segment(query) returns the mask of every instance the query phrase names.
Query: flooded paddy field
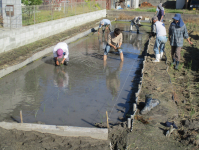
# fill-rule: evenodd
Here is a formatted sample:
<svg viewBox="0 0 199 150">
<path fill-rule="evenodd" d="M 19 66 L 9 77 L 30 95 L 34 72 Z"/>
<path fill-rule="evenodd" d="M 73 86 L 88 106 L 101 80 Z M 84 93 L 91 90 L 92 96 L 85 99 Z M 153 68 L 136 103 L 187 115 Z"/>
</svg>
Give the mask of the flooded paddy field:
<svg viewBox="0 0 199 150">
<path fill-rule="evenodd" d="M 68 66 L 62 66 L 54 67 L 53 54 L 46 56 L 41 59 L 30 64 L 25 67 L 6 76 L 0 80 L 0 121 L 7 120 L 14 120 L 20 122 L 20 110 L 23 110 L 23 121 L 26 123 L 42 122 L 46 124 L 59 125 L 79 126 L 84 127 L 94 127 L 95 122 L 96 123 L 106 122 L 106 111 L 108 112 L 110 123 L 117 123 L 125 116 L 129 109 L 129 103 L 131 95 L 131 90 L 134 86 L 131 81 L 136 77 L 136 71 L 140 69 L 139 66 L 142 60 L 138 57 L 142 48 L 142 38 L 146 35 L 126 32 L 123 32 L 123 41 L 122 48 L 124 55 L 124 62 L 121 62 L 118 52 L 113 52 L 108 54 L 108 58 L 106 63 L 103 62 L 103 54 L 107 39 L 107 31 L 105 34 L 101 34 L 93 33 L 70 44 L 69 45 L 69 56 L 70 60 Z M 113 26 L 126 30 L 129 30 L 129 25 L 120 23 Z"/>
</svg>

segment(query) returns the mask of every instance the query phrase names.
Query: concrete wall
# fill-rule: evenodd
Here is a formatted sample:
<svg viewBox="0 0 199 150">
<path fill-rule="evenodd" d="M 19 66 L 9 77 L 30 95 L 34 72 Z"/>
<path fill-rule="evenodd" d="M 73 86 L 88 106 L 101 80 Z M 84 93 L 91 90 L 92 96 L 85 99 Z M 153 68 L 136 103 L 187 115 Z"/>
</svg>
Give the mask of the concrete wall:
<svg viewBox="0 0 199 150">
<path fill-rule="evenodd" d="M 1 47 L 0 48 L 0 53 L 5 52 L 24 45 L 28 44 L 47 37 L 64 31 L 71 28 L 82 25 L 103 17 L 106 17 L 106 11 L 105 9 L 103 10 L 97 11 L 79 15 L 74 16 L 56 20 L 51 21 L 38 24 L 24 27 L 7 31 L 1 32 L 0 37 L 0 43 Z"/>
<path fill-rule="evenodd" d="M 160 3 L 164 3 L 163 4 L 169 0 L 139 0 L 139 4 L 144 3 L 142 2 L 147 2 L 153 4 L 151 5 L 156 6 Z"/>
<path fill-rule="evenodd" d="M 123 11 L 119 10 L 121 11 L 113 10 L 107 10 L 107 17 L 111 18 L 115 18 L 124 20 L 127 19 L 127 20 L 132 19 L 132 17 L 136 16 L 140 16 L 152 18 L 154 16 L 154 12 L 143 12 L 127 11 Z M 198 15 L 188 14 L 181 14 L 183 20 L 184 19 L 198 19 Z M 173 16 L 174 18 L 175 13 L 166 13 L 165 16 L 165 18 L 163 19 L 168 20 L 172 20 Z M 120 17 L 124 17 L 125 18 L 120 18 Z"/>
<path fill-rule="evenodd" d="M 21 0 L 1 0 L 1 10 L 3 18 L 3 26 L 6 28 L 21 28 L 22 26 L 22 13 L 21 4 Z M 14 12 L 15 13 L 11 16 L 10 17 L 9 11 L 11 7 Z"/>
</svg>

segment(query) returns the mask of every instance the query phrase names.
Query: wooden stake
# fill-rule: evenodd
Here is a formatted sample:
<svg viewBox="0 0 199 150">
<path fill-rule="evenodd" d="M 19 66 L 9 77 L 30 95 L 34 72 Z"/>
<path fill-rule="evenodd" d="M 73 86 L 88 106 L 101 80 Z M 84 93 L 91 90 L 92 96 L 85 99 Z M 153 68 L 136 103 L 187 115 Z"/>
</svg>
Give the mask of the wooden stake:
<svg viewBox="0 0 199 150">
<path fill-rule="evenodd" d="M 107 123 L 107 128 L 109 128 L 108 117 L 108 112 L 106 111 Z"/>
<path fill-rule="evenodd" d="M 21 123 L 23 123 L 22 110 L 20 110 L 20 115 Z"/>
</svg>

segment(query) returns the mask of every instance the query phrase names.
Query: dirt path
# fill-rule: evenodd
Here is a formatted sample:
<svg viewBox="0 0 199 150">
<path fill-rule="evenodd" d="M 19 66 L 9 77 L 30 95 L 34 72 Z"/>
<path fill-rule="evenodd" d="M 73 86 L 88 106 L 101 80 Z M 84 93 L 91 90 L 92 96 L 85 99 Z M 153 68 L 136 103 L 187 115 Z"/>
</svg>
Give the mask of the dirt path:
<svg viewBox="0 0 199 150">
<path fill-rule="evenodd" d="M 158 149 L 164 150 L 172 149 L 170 150 L 183 149 L 198 149 L 199 141 L 199 116 L 198 112 L 199 108 L 199 102 L 198 97 L 199 91 L 198 74 L 199 68 L 198 66 L 199 62 L 198 57 L 199 49 L 199 44 L 197 41 L 199 38 L 199 32 L 192 32 L 197 29 L 197 25 L 192 25 L 187 27 L 189 31 L 191 39 L 194 44 L 195 45 L 191 46 L 185 41 L 181 53 L 181 60 L 179 70 L 175 70 L 173 65 L 171 65 L 172 59 L 170 53 L 170 46 L 169 42 L 167 42 L 164 56 L 162 61 L 158 63 L 151 63 L 155 58 L 153 49 L 153 45 L 155 42 L 154 38 L 151 39 L 147 55 L 145 66 L 142 90 L 139 96 L 138 105 L 138 111 L 134 121 L 133 132 L 129 133 L 128 136 L 127 149 Z M 142 115 L 138 112 L 144 107 L 145 97 L 146 94 L 153 94 L 153 99 L 160 99 L 160 104 L 149 112 L 147 115 Z M 170 122 L 174 121 L 178 128 L 178 129 L 173 131 L 173 132 L 169 138 L 165 136 L 169 128 L 165 126 L 166 121 Z M 167 30 L 169 27 L 167 24 Z M 167 57 L 166 60 L 165 53 Z"/>
<path fill-rule="evenodd" d="M 109 141 L 96 140 L 91 138 L 84 138 L 64 137 L 58 136 L 50 134 L 45 134 L 37 132 L 28 132 L 13 130 L 7 130 L 0 128 L 0 149 L 3 150 L 53 150 L 55 149 L 60 150 L 88 150 L 110 150 L 109 145 Z"/>
</svg>

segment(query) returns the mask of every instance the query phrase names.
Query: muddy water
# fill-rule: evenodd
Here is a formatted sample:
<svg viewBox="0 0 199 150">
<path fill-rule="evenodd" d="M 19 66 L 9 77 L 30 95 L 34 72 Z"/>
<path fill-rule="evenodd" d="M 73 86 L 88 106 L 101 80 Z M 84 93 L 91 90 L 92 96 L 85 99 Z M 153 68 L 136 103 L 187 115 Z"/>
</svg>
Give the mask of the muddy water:
<svg viewBox="0 0 199 150">
<path fill-rule="evenodd" d="M 109 117 L 109 121 L 112 123 L 116 123 L 119 121 L 118 117 L 124 117 L 126 112 L 128 111 L 128 102 L 130 98 L 132 85 L 131 79 L 133 79 L 141 61 L 138 57 L 140 52 L 143 33 L 138 35 L 133 33 L 123 32 L 123 43 L 122 48 L 124 55 L 124 63 L 121 62 L 118 53 L 109 53 L 107 63 L 103 63 L 103 50 L 106 44 L 107 34 L 98 36 L 97 33 L 89 35 L 69 45 L 70 57 L 70 61 L 68 66 L 55 67 L 52 60 L 53 55 L 51 54 L 5 77 L 0 80 L 0 121 L 13 119 L 17 121 L 20 121 L 19 113 L 22 109 L 24 122 L 31 123 L 40 121 L 46 124 L 65 125 L 79 126 L 88 127 L 92 126 L 97 122 L 106 122 L 106 111 L 108 111 Z M 126 29 L 128 26 L 121 24 L 115 26 Z"/>
</svg>

